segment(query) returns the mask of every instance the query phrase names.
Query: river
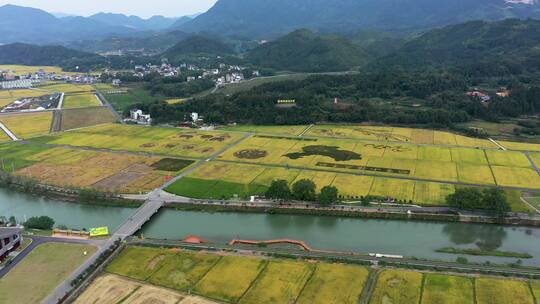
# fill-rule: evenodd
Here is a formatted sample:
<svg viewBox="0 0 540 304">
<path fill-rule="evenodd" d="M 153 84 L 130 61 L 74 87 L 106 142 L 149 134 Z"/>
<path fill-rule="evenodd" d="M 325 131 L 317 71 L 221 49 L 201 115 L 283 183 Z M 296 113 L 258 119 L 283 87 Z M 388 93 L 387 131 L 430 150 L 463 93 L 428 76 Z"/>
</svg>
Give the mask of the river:
<svg viewBox="0 0 540 304">
<path fill-rule="evenodd" d="M 318 249 L 372 253 L 397 254 L 412 257 L 447 260 L 455 260 L 456 255 L 435 252 L 435 250 L 444 247 L 477 248 L 528 253 L 534 258 L 523 260 L 524 265 L 532 265 L 540 267 L 540 228 L 516 227 L 475 224 L 412 221 L 384 220 L 316 216 L 189 212 L 166 209 L 161 211 L 148 223 L 144 226 L 141 232 L 147 238 L 181 239 L 189 235 L 197 235 L 209 240 L 225 244 L 233 238 L 260 240 L 284 238 L 303 240 L 312 247 Z M 129 208 L 107 207 L 81 205 L 42 198 L 0 189 L 0 214 L 8 217 L 12 215 L 22 220 L 31 216 L 47 215 L 55 219 L 56 223 L 79 229 L 102 226 L 108 226 L 113 231 L 135 210 Z M 466 256 L 469 261 L 515 262 L 516 258 L 502 258 Z"/>
</svg>

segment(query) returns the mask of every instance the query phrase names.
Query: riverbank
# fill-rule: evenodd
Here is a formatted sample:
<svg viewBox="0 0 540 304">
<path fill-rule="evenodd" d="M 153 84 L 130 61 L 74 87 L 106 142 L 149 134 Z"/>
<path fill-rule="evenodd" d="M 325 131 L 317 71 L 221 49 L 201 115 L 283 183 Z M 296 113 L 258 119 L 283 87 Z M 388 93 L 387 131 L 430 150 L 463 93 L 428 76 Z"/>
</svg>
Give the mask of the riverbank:
<svg viewBox="0 0 540 304">
<path fill-rule="evenodd" d="M 188 202 L 167 202 L 165 207 L 180 211 L 224 212 L 227 213 L 254 213 L 277 214 L 304 215 L 331 216 L 353 218 L 404 220 L 413 220 L 445 222 L 477 223 L 486 224 L 507 225 L 540 227 L 540 216 L 531 217 L 526 215 L 513 214 L 507 217 L 503 218 L 481 214 L 455 212 L 447 208 L 375 208 L 339 205 L 331 207 L 322 207 L 312 204 L 279 204 L 263 203 L 265 204 L 242 202 L 229 202 L 225 201 L 217 202 L 191 200 Z"/>
</svg>

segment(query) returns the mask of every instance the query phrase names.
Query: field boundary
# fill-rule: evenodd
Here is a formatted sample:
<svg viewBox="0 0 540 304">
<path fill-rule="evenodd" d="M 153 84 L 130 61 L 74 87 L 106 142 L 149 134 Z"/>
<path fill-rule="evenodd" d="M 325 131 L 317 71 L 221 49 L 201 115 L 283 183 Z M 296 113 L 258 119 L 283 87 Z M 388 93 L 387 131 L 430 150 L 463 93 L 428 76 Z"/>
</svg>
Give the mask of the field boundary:
<svg viewBox="0 0 540 304">
<path fill-rule="evenodd" d="M 304 284 L 297 295 L 293 304 L 296 304 L 303 293 L 305 289 L 314 276 L 316 271 L 317 271 L 319 264 L 318 262 L 311 270 L 309 277 Z"/>
<path fill-rule="evenodd" d="M 423 302 L 424 291 L 425 285 L 427 279 L 427 275 L 424 273 L 422 273 L 422 279 L 420 288 L 420 292 L 418 304 L 422 304 Z"/>
<path fill-rule="evenodd" d="M 382 272 L 382 269 L 376 268 L 371 268 L 373 269 L 368 269 L 369 273 L 365 283 L 358 301 L 358 304 L 369 304 L 370 299 L 371 299 L 376 287 L 380 273 Z"/>
<path fill-rule="evenodd" d="M 538 300 L 539 301 L 536 296 L 533 290 L 532 283 L 529 279 L 529 281 L 527 283 L 530 294 L 531 293 L 533 300 L 534 303 L 537 304 L 538 304 Z"/>
<path fill-rule="evenodd" d="M 236 302 L 236 303 L 240 303 L 241 301 L 246 295 L 257 283 L 260 279 L 262 275 L 266 272 L 270 261 L 266 260 L 265 259 L 263 269 L 261 269 L 255 278 L 250 284 L 248 287 L 238 299 Z"/>
</svg>

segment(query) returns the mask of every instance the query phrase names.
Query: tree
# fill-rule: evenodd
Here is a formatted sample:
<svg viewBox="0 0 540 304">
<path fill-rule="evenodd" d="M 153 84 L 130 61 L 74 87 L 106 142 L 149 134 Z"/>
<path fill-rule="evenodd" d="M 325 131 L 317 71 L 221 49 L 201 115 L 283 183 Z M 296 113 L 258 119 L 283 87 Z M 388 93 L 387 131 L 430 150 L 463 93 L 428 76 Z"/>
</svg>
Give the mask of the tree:
<svg viewBox="0 0 540 304">
<path fill-rule="evenodd" d="M 454 207 L 462 209 L 477 209 L 482 208 L 483 200 L 482 201 L 483 195 L 479 190 L 475 188 L 463 188 L 455 190 L 455 193 L 448 195 L 446 199 L 448 205 Z"/>
<path fill-rule="evenodd" d="M 47 216 L 42 216 L 38 217 L 32 217 L 27 220 L 23 225 L 27 228 L 45 230 L 50 230 L 53 228 L 55 221 L 51 218 Z"/>
<path fill-rule="evenodd" d="M 9 217 L 9 221 L 8 219 L 10 225 L 12 226 L 16 226 L 17 225 L 17 221 L 15 217 L 13 215 Z"/>
<path fill-rule="evenodd" d="M 338 190 L 336 187 L 332 186 L 326 186 L 321 189 L 321 192 L 319 196 L 319 201 L 321 205 L 325 205 L 326 206 L 334 204 L 338 202 Z"/>
<path fill-rule="evenodd" d="M 311 180 L 306 179 L 302 179 L 293 184 L 292 190 L 292 194 L 295 199 L 303 201 L 315 201 L 316 199 L 316 187 L 315 183 Z"/>
<path fill-rule="evenodd" d="M 291 198 L 291 191 L 286 180 L 273 180 L 270 186 L 266 192 L 265 194 L 266 198 L 275 199 L 282 199 L 286 200 Z"/>
<path fill-rule="evenodd" d="M 499 216 L 504 216 L 507 212 L 512 211 L 504 191 L 496 188 L 490 188 L 486 189 L 482 192 L 483 197 L 482 198 L 482 203 L 485 208 L 494 212 Z"/>
</svg>

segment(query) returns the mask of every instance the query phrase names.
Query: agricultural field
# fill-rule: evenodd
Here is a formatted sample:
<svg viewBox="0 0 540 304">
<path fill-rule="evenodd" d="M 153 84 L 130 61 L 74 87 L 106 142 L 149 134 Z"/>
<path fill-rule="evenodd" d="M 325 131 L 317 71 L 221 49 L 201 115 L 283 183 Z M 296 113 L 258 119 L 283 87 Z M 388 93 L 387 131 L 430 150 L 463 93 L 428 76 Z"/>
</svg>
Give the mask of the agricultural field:
<svg viewBox="0 0 540 304">
<path fill-rule="evenodd" d="M 308 126 L 298 126 L 294 125 L 290 126 L 271 126 L 249 125 L 237 125 L 235 126 L 229 126 L 221 128 L 220 130 L 227 131 L 245 132 L 254 133 L 259 133 L 278 134 L 294 136 L 300 135 Z"/>
<path fill-rule="evenodd" d="M 258 165 L 231 163 L 215 161 L 206 164 L 167 188 L 168 192 L 182 196 L 204 199 L 212 199 L 231 198 L 236 195 L 242 198 L 247 198 L 252 195 L 260 195 L 264 193 L 274 179 L 282 179 L 287 181 L 291 184 L 298 180 L 306 178 L 314 181 L 319 190 L 325 186 L 331 185 L 338 188 L 340 197 L 345 200 L 356 200 L 369 195 L 373 196 L 390 197 L 406 203 L 412 203 L 429 206 L 440 206 L 445 205 L 447 196 L 455 192 L 455 186 L 451 184 L 406 180 L 339 173 L 319 172 L 307 170 L 266 167 Z M 527 212 L 528 208 L 520 201 L 519 192 L 508 191 L 507 195 L 513 210 Z"/>
<path fill-rule="evenodd" d="M 474 295 L 473 280 L 465 277 L 451 276 L 439 274 L 425 274 L 425 281 L 423 289 L 422 304 L 475 304 Z"/>
<path fill-rule="evenodd" d="M 9 129 L 19 138 L 25 139 L 38 136 L 49 134 L 52 122 L 53 114 L 52 112 L 38 112 L 36 113 L 30 113 L 12 114 L 0 115 L 0 121 Z"/>
<path fill-rule="evenodd" d="M 15 65 L 0 65 L 0 70 L 6 70 L 10 72 L 8 73 L 14 75 L 18 76 L 25 75 L 32 73 L 35 73 L 41 70 L 45 71 L 47 73 L 67 73 L 61 71 L 63 70 L 59 67 L 51 66 L 37 66 Z"/>
<path fill-rule="evenodd" d="M 126 193 L 137 193 L 150 191 L 162 185 L 169 179 L 191 165 L 193 161 L 136 155 L 118 154 L 61 148 L 46 148 L 42 146 L 27 144 L 11 143 L 0 146 L 2 152 L 1 165 L 8 171 L 13 171 L 17 175 L 38 179 L 41 183 L 64 187 L 87 188 Z"/>
<path fill-rule="evenodd" d="M 540 144 L 528 143 L 517 142 L 501 141 L 496 141 L 504 147 L 510 150 L 527 151 L 540 151 Z"/>
<path fill-rule="evenodd" d="M 316 265 L 316 269 L 313 275 L 309 280 L 296 303 L 301 304 L 356 304 L 362 292 L 368 276 L 368 270 L 364 267 L 352 265 L 320 263 Z"/>
<path fill-rule="evenodd" d="M 416 129 L 385 126 L 381 127 L 377 126 L 349 125 L 318 125 L 309 130 L 306 136 L 319 136 L 337 138 L 348 138 L 369 140 L 378 141 L 401 142 L 420 144 L 440 145 L 487 148 L 497 148 L 497 146 L 488 140 L 472 138 L 452 133 L 441 131 L 422 129 Z"/>
<path fill-rule="evenodd" d="M 93 107 L 89 108 L 83 108 L 63 109 L 61 112 L 61 123 L 60 127 L 62 131 L 74 129 L 94 126 L 104 124 L 108 124 L 116 122 L 117 120 L 116 116 L 112 113 L 108 107 Z"/>
<path fill-rule="evenodd" d="M 281 259 L 241 256 L 184 250 L 128 246 L 105 271 L 116 275 L 108 274 L 98 278 L 76 303 L 89 303 L 93 299 L 102 299 L 102 303 L 115 303 L 116 298 L 132 296 L 139 286 L 143 286 L 150 291 L 148 284 L 168 288 L 168 292 L 175 291 L 192 294 L 226 303 L 255 304 L 276 303 L 323 304 L 357 304 L 370 274 L 368 268 L 358 265 L 331 263 L 297 259 Z M 374 289 L 369 304 L 397 304 L 401 303 L 442 304 L 469 304 L 526 303 L 534 304 L 532 293 L 540 292 L 540 282 L 477 276 L 462 276 L 439 273 L 426 273 L 408 270 L 386 269 L 377 275 Z M 115 286 L 120 279 L 127 283 L 114 288 L 109 286 Z M 124 278 L 136 279 L 136 283 Z M 111 298 L 111 302 L 105 302 L 107 297 Z M 100 291 L 100 287 L 111 292 Z"/>
<path fill-rule="evenodd" d="M 54 84 L 49 84 L 42 86 L 39 87 L 39 89 L 51 92 L 60 93 L 70 94 L 73 93 L 90 93 L 95 91 L 93 87 L 90 85 L 79 84 L 61 83 L 52 83 Z"/>
<path fill-rule="evenodd" d="M 194 288 L 194 292 L 198 294 L 203 295 L 212 299 L 236 303 L 251 286 L 259 274 L 265 268 L 267 261 L 260 259 L 231 256 L 226 256 L 221 259 L 204 277 Z"/>
<path fill-rule="evenodd" d="M 304 262 L 300 262 L 283 260 L 269 261 L 266 267 L 248 291 L 238 303 L 253 303 L 268 304 L 273 303 L 277 304 L 282 303 L 294 303 L 300 293 L 312 274 L 314 266 Z"/>
<path fill-rule="evenodd" d="M 141 103 L 148 103 L 157 99 L 153 96 L 146 90 L 141 87 L 129 88 L 121 87 L 110 90 L 106 90 L 100 89 L 104 96 L 107 100 L 117 111 L 121 113 L 128 109 L 131 105 Z"/>
<path fill-rule="evenodd" d="M 524 281 L 505 280 L 489 278 L 478 278 L 476 281 L 476 303 L 481 304 L 534 304 L 534 300 L 529 288 L 528 283 Z"/>
<path fill-rule="evenodd" d="M 38 97 L 48 95 L 51 93 L 49 92 L 38 89 L 18 89 L 16 90 L 0 90 L 0 109 L 10 104 L 19 99 L 23 98 Z"/>
<path fill-rule="evenodd" d="M 11 140 L 3 130 L 0 130 L 0 142 L 4 142 L 9 141 Z"/>
<path fill-rule="evenodd" d="M 132 281 L 115 275 L 106 274 L 97 278 L 91 285 L 75 302 L 75 304 L 86 304 L 105 303 L 109 304 L 132 303 L 175 304 L 212 304 L 215 302 L 194 296 L 190 296 L 176 292 L 170 290 Z"/>
<path fill-rule="evenodd" d="M 423 279 L 422 274 L 418 272 L 395 270 L 385 270 L 379 275 L 375 289 L 369 304 L 384 304 L 388 303 L 397 304 L 402 304 L 419 303 L 421 292 L 422 281 Z"/>
<path fill-rule="evenodd" d="M 164 155 L 187 157 L 198 157 L 196 158 L 208 157 L 240 139 L 243 135 L 234 133 L 222 132 L 208 132 L 167 128 L 128 126 L 112 124 L 108 124 L 89 128 L 75 130 L 37 139 L 36 142 L 85 147 L 89 147 L 128 151 L 153 153 Z"/>
<path fill-rule="evenodd" d="M 64 97 L 63 108 L 66 109 L 77 108 L 92 107 L 101 106 L 101 103 L 97 98 L 95 94 L 69 94 L 71 95 L 67 95 Z"/>
<path fill-rule="evenodd" d="M 67 277 L 89 257 L 96 251 L 96 247 L 76 244 L 49 243 L 40 245 L 36 248 L 23 260 L 3 278 L 0 281 L 0 303 L 13 303 L 28 304 L 39 303 L 51 293 L 57 285 L 64 281 Z M 83 255 L 85 251 L 88 255 Z"/>
</svg>

